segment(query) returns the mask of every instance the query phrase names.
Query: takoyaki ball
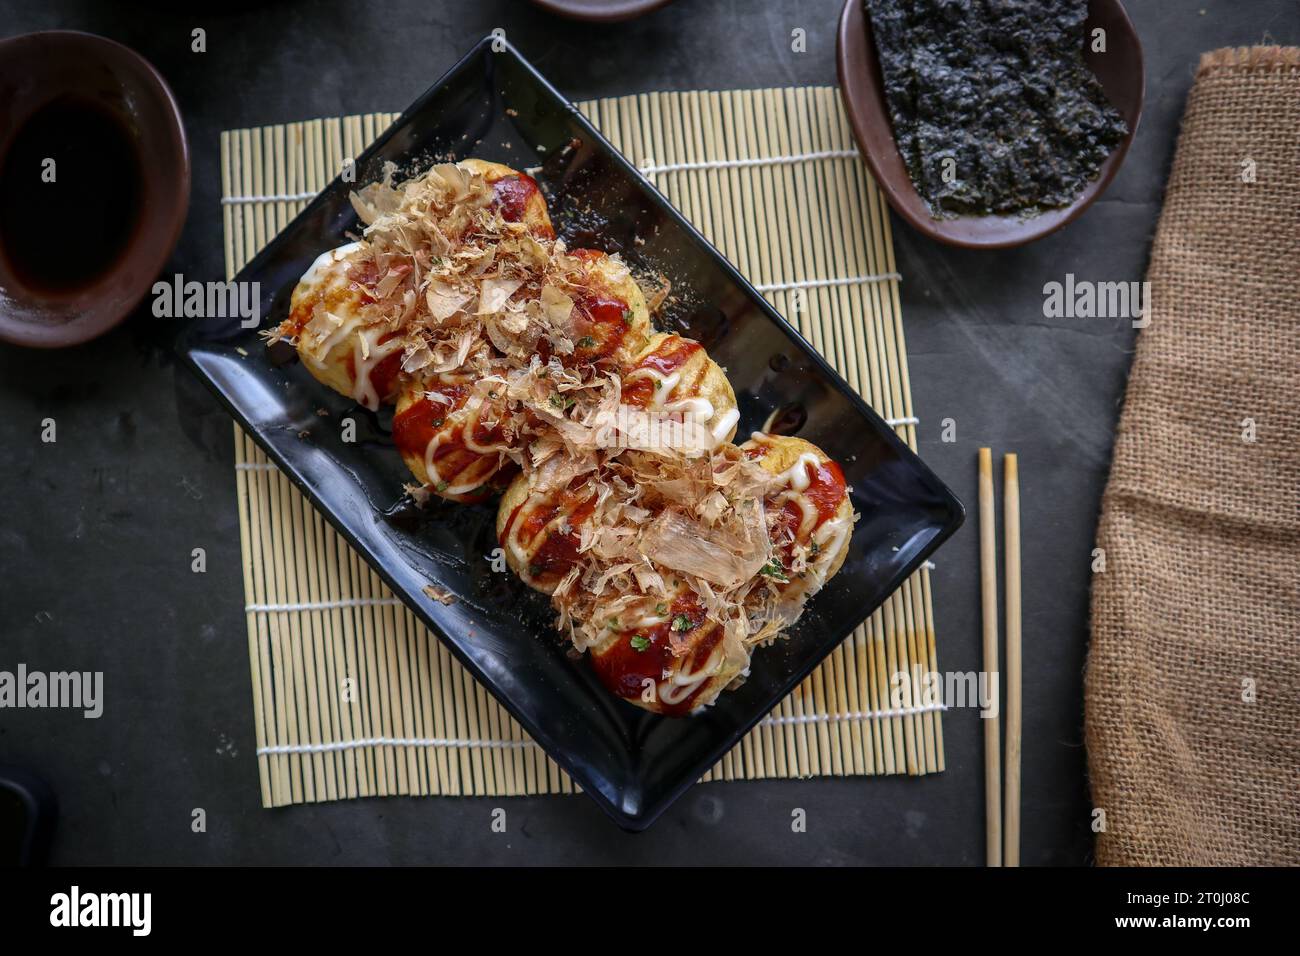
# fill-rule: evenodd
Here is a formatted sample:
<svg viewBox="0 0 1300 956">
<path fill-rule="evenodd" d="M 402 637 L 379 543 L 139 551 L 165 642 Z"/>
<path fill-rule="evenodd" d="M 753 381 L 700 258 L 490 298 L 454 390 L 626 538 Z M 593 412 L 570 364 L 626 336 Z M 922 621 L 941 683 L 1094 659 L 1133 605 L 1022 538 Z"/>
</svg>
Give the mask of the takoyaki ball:
<svg viewBox="0 0 1300 956">
<path fill-rule="evenodd" d="M 545 200 L 535 180 L 526 174 L 501 164 L 478 159 L 465 159 L 458 165 L 482 176 L 493 191 L 495 206 L 507 222 L 519 222 L 525 224 L 531 234 L 540 238 L 554 239 L 555 235 Z"/>
<path fill-rule="evenodd" d="M 726 641 L 723 626 L 707 618 L 695 595 L 687 589 L 673 598 L 645 597 L 605 623 L 601 639 L 589 648 L 593 670 L 606 688 L 616 696 L 652 712 L 673 716 L 683 716 L 708 705 L 748 666 L 749 655 L 738 640 Z"/>
<path fill-rule="evenodd" d="M 452 501 L 475 504 L 487 499 L 503 488 L 517 467 L 508 454 L 514 445 L 505 400 L 491 380 L 477 380 L 467 373 L 446 373 L 407 382 L 400 393 L 391 429 L 395 446 L 416 478 L 432 493 Z"/>
<path fill-rule="evenodd" d="M 670 333 L 654 333 L 646 346 L 632 361 L 622 380 L 622 403 L 648 412 L 681 417 L 683 424 L 691 428 L 685 435 L 689 446 L 704 451 L 711 450 L 734 438 L 739 415 L 734 392 L 724 372 L 708 355 L 698 342 Z"/>
<path fill-rule="evenodd" d="M 800 438 L 756 433 L 740 448 L 747 458 L 757 461 L 767 471 L 779 477 L 779 487 L 765 498 L 773 558 L 763 572 L 784 596 L 798 598 L 816 593 L 841 567 L 847 555 L 853 524 L 853 510 L 841 468 L 816 446 Z"/>
<path fill-rule="evenodd" d="M 579 478 L 559 487 L 542 489 L 530 482 L 530 475 L 520 474 L 508 487 L 499 505 L 497 519 L 497 535 L 508 565 L 530 587 L 548 594 L 553 593 L 560 582 L 578 562 L 582 525 L 591 518 L 598 500 L 598 492 L 589 476 Z"/>
<path fill-rule="evenodd" d="M 304 274 L 291 294 L 290 315 L 280 328 L 280 336 L 292 340 L 306 369 L 319 381 L 371 410 L 396 399 L 403 357 L 403 343 L 400 335 L 380 319 L 366 316 L 365 306 L 374 301 L 368 287 L 375 279 L 365 275 L 369 264 L 356 262 L 362 247 L 360 243 L 351 243 L 322 254 Z"/>
<path fill-rule="evenodd" d="M 645 347 L 653 331 L 648 307 L 641 289 L 623 262 L 597 250 L 578 249 L 568 254 L 579 262 L 579 272 L 568 295 L 574 300 L 568 330 L 575 345 L 572 354 L 559 356 L 564 366 L 594 365 L 604 368 L 622 368 Z"/>
</svg>

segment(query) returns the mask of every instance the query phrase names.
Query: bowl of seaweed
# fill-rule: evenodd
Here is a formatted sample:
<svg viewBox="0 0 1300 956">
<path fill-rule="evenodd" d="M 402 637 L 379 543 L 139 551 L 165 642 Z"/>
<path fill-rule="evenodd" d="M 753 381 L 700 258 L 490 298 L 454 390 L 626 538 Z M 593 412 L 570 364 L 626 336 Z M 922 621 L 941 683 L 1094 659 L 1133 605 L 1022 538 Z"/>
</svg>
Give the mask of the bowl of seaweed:
<svg viewBox="0 0 1300 956">
<path fill-rule="evenodd" d="M 894 210 L 915 229 L 944 243 L 971 248 L 1000 248 L 1023 244 L 1051 233 L 1075 219 L 1105 190 L 1121 165 L 1139 122 L 1144 94 L 1142 50 L 1137 34 L 1119 0 L 1022 0 L 987 3 L 976 0 L 847 0 L 840 20 L 837 63 L 843 100 L 862 155 Z"/>
</svg>

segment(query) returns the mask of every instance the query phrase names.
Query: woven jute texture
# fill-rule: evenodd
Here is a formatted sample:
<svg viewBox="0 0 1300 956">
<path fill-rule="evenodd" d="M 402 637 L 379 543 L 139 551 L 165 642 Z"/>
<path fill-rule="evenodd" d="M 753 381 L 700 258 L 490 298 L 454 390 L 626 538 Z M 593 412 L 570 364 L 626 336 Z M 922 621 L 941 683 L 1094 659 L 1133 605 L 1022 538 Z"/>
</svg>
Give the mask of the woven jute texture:
<svg viewBox="0 0 1300 956">
<path fill-rule="evenodd" d="M 1203 57 L 1188 102 L 1150 263 L 1151 323 L 1140 334 L 1104 500 L 1098 542 L 1105 555 L 1106 571 L 1095 575 L 1086 695 L 1087 740 L 1094 807 L 1106 811 L 1096 859 L 1106 865 L 1300 865 L 1300 290 L 1300 49 L 1253 48 L 1215 51 Z"/>
</svg>

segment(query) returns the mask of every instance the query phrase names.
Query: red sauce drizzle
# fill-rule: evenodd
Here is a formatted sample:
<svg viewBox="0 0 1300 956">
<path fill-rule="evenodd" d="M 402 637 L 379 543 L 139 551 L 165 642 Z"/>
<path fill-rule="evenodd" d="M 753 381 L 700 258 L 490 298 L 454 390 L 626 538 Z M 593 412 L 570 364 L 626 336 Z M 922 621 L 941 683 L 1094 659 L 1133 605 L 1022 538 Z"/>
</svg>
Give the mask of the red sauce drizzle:
<svg viewBox="0 0 1300 956">
<path fill-rule="evenodd" d="M 466 446 L 460 427 L 451 433 L 445 435 L 433 454 L 433 463 L 441 479 L 450 485 L 471 482 L 480 474 L 485 483 L 482 487 L 454 496 L 460 501 L 476 503 L 490 497 L 514 471 L 514 462 L 508 462 L 499 470 L 497 453 L 482 453 Z M 417 400 L 394 417 L 392 433 L 395 446 L 404 455 L 423 459 L 431 442 L 443 431 L 447 416 L 464 405 L 468 390 L 466 385 L 440 385 L 437 390 L 453 399 L 451 406 L 425 398 Z M 500 444 L 504 439 L 503 423 L 498 422 L 488 426 L 480 419 L 475 423 L 473 437 L 477 445 Z"/>
<path fill-rule="evenodd" d="M 532 509 L 523 520 L 518 535 L 520 542 L 530 555 L 527 573 L 532 580 L 543 585 L 555 585 L 578 562 L 581 539 L 579 528 L 591 516 L 596 504 L 596 496 L 589 494 L 579 500 L 581 493 L 564 489 L 555 499 Z M 499 541 L 504 545 L 523 506 L 522 503 L 513 510 L 501 532 Z M 552 521 L 567 510 L 568 533 L 555 528 L 546 529 Z M 546 535 L 538 547 L 534 547 L 534 542 L 542 534 Z"/>
<path fill-rule="evenodd" d="M 616 695 L 628 699 L 640 699 L 646 679 L 651 680 L 657 687 L 665 670 L 675 671 L 679 663 L 703 667 L 723 637 L 722 628 L 706 620 L 705 612 L 693 595 L 687 594 L 675 599 L 668 613 L 668 621 L 648 628 L 620 631 L 614 643 L 600 656 L 592 655 L 592 667 L 604 686 Z M 686 656 L 677 659 L 671 651 L 672 622 L 683 616 L 690 621 L 690 628 L 685 632 L 691 648 Z M 704 681 L 682 700 L 674 704 L 659 701 L 662 712 L 671 715 L 682 715 L 692 711 L 708 682 Z M 640 651 L 631 642 L 635 637 L 645 638 L 648 642 Z"/>
<path fill-rule="evenodd" d="M 827 461 L 816 466 L 810 463 L 805 464 L 810 480 L 809 485 L 801 494 L 813 504 L 818 516 L 810 534 L 835 516 L 846 495 L 846 484 L 840 467 L 833 461 Z M 781 542 L 784 563 L 788 565 L 793 555 L 796 535 L 803 519 L 803 511 L 793 498 L 784 503 L 781 516 L 774 528 L 774 544 Z"/>
<path fill-rule="evenodd" d="M 574 330 L 577 337 L 574 354 L 565 357 L 566 366 L 572 363 L 598 363 L 609 360 L 619 349 L 626 338 L 630 323 L 627 302 L 601 292 L 587 291 L 576 297 Z"/>
<path fill-rule="evenodd" d="M 536 181 L 531 177 L 523 173 L 504 177 L 495 181 L 492 185 L 496 204 L 504 220 L 511 222 L 521 222 L 525 221 L 529 205 L 534 196 L 540 196 L 540 191 Z M 554 238 L 554 229 L 547 225 L 538 227 L 538 231 L 547 238 Z"/>
<path fill-rule="evenodd" d="M 384 401 L 390 401 L 397 393 L 397 379 L 400 373 L 403 359 L 403 350 L 397 350 L 379 361 L 371 371 L 371 382 L 377 395 Z"/>
<path fill-rule="evenodd" d="M 803 512 L 796 500 L 791 499 L 784 502 L 781 514 L 772 530 L 773 544 L 780 547 L 783 565 L 789 567 L 793 557 L 793 553 L 801 523 L 803 519 Z"/>
<path fill-rule="evenodd" d="M 677 336 L 669 336 L 650 354 L 643 357 L 633 369 L 650 369 L 666 377 L 683 367 L 701 347 L 697 342 Z M 655 385 L 657 380 L 652 376 L 639 376 L 625 385 L 622 394 L 623 403 L 645 409 L 651 404 L 656 390 Z"/>
<path fill-rule="evenodd" d="M 818 512 L 818 526 L 833 518 L 846 495 L 846 485 L 842 471 L 835 461 L 827 461 L 814 468 L 811 464 L 807 465 L 811 478 L 808 488 L 802 493 L 813 502 Z"/>
<path fill-rule="evenodd" d="M 370 382 L 381 402 L 391 401 L 395 397 L 397 378 L 400 373 L 404 352 L 399 349 L 382 358 L 370 371 Z M 350 381 L 356 382 L 355 351 L 349 351 L 344 359 Z M 398 336 L 399 332 L 393 331 L 379 337 L 377 344 L 382 344 Z M 346 340 L 351 344 L 353 339 Z"/>
<path fill-rule="evenodd" d="M 429 445 L 443 426 L 447 415 L 464 404 L 467 390 L 464 385 L 439 386 L 438 390 L 452 398 L 452 405 L 437 403 L 426 397 L 422 397 L 393 417 L 392 435 L 396 448 L 404 455 L 423 458 Z"/>
</svg>

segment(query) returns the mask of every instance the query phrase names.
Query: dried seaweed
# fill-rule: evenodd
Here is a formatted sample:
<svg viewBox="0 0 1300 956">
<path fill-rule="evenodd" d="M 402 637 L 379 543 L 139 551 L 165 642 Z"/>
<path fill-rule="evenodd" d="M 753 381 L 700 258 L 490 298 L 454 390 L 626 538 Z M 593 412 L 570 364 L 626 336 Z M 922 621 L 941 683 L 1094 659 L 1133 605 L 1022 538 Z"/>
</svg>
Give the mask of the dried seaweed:
<svg viewBox="0 0 1300 956">
<path fill-rule="evenodd" d="M 1083 60 L 1087 0 L 864 0 L 871 19 L 895 138 L 914 184 L 937 219 L 959 215 L 1030 214 L 1070 204 L 1096 175 L 1105 159 L 1128 132 L 1123 119 L 1107 99 L 1097 79 Z"/>
</svg>

